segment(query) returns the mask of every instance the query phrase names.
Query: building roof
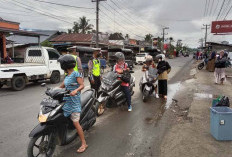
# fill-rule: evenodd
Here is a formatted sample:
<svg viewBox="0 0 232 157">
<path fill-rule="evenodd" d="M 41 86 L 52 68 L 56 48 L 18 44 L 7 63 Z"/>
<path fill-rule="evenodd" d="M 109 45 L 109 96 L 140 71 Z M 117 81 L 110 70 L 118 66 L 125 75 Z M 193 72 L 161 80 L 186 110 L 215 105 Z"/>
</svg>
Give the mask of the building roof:
<svg viewBox="0 0 232 157">
<path fill-rule="evenodd" d="M 119 33 L 113 33 L 115 34 L 110 34 L 109 39 L 110 40 L 125 40 L 121 34 Z"/>
<path fill-rule="evenodd" d="M 45 34 L 41 34 L 33 32 L 32 32 L 21 30 L 19 30 L 7 28 L 0 27 L 0 32 L 7 33 L 13 33 L 15 35 L 29 36 L 36 37 L 43 35 Z"/>
<path fill-rule="evenodd" d="M 25 36 L 16 35 L 12 35 L 8 37 L 7 38 L 7 39 L 15 42 L 15 43 L 22 44 L 33 44 L 38 43 L 38 38 Z M 31 30 L 35 33 L 39 34 L 43 34 L 43 36 L 40 36 L 40 42 L 42 42 L 46 40 L 48 40 L 55 35 L 59 33 L 59 31 L 55 30 Z M 27 32 L 32 32 L 28 30 Z"/>
<path fill-rule="evenodd" d="M 92 42 L 93 35 L 91 34 L 84 34 L 73 33 L 69 34 L 63 34 L 49 40 L 52 42 Z"/>
</svg>

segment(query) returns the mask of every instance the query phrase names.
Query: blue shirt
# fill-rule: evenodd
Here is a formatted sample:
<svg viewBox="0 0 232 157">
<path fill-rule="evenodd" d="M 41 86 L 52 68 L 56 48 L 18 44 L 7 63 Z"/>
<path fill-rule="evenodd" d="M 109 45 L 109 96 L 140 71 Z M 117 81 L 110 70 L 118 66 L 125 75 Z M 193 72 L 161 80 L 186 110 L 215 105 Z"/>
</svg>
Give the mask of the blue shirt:
<svg viewBox="0 0 232 157">
<path fill-rule="evenodd" d="M 68 97 L 64 97 L 65 103 L 62 109 L 64 110 L 64 116 L 67 117 L 71 115 L 73 113 L 77 113 L 75 112 L 80 113 L 81 111 L 81 105 L 80 92 L 78 92 L 77 95 Z M 77 81 L 77 78 L 82 76 L 78 73 L 80 72 L 73 71 L 75 72 L 72 72 L 72 74 L 66 76 L 64 80 L 64 84 L 67 90 L 70 90 L 71 92 L 75 90 L 80 86 Z M 71 86 L 71 83 L 77 83 L 77 85 L 75 86 Z"/>
</svg>

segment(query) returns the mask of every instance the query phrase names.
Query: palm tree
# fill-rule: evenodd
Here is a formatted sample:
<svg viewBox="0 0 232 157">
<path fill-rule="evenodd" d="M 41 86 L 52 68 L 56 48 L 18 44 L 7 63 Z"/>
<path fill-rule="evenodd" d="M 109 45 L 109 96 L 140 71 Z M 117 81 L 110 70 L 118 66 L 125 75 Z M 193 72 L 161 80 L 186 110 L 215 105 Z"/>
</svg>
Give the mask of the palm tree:
<svg viewBox="0 0 232 157">
<path fill-rule="evenodd" d="M 85 34 L 89 32 L 93 29 L 93 25 L 88 23 L 90 22 L 89 21 L 91 20 L 87 20 L 85 16 L 79 18 L 79 23 L 78 27 L 80 31 L 80 33 L 81 33 Z"/>
<path fill-rule="evenodd" d="M 73 26 L 71 34 L 72 32 L 75 33 L 80 33 L 80 27 L 78 22 L 74 22 L 74 26 Z"/>
</svg>

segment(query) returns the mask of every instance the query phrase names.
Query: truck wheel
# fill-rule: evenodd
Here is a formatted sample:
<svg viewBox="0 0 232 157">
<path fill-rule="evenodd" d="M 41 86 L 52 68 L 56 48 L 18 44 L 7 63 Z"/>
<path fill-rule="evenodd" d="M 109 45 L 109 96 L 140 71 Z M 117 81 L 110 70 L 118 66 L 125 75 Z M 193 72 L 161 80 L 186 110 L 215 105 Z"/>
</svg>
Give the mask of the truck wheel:
<svg viewBox="0 0 232 157">
<path fill-rule="evenodd" d="M 53 72 L 51 76 L 50 81 L 52 84 L 56 84 L 60 82 L 60 73 L 58 72 Z"/>
<path fill-rule="evenodd" d="M 26 81 L 24 77 L 22 76 L 14 76 L 12 79 L 11 84 L 13 89 L 17 91 L 20 91 L 24 89 L 26 84 Z"/>
</svg>

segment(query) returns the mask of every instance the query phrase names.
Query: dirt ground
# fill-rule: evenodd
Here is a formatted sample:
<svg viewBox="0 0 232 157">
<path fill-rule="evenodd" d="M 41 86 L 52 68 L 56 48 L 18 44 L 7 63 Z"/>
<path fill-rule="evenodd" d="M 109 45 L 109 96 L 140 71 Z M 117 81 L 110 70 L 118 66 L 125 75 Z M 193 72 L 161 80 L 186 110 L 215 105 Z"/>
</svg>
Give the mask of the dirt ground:
<svg viewBox="0 0 232 157">
<path fill-rule="evenodd" d="M 211 136 L 210 131 L 210 110 L 212 99 L 212 97 L 216 97 L 219 95 L 225 95 L 230 97 L 230 100 L 232 100 L 232 78 L 228 78 L 226 83 L 223 85 L 214 85 L 214 74 L 205 70 L 200 71 L 196 70 L 197 63 L 194 63 L 190 72 L 190 77 L 183 81 L 180 91 L 176 94 L 174 98 L 170 109 L 174 118 L 173 119 L 172 126 L 166 134 L 163 141 L 161 145 L 160 156 L 163 157 L 232 157 L 232 142 L 223 142 L 217 141 Z M 228 76 L 232 74 L 232 69 L 227 69 Z"/>
</svg>

